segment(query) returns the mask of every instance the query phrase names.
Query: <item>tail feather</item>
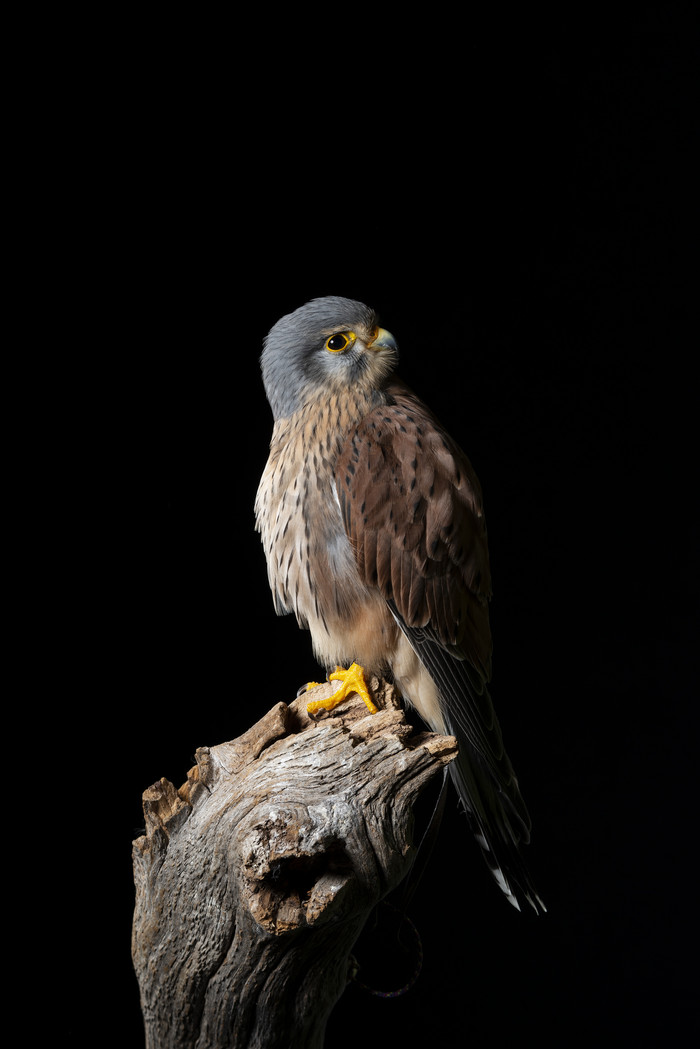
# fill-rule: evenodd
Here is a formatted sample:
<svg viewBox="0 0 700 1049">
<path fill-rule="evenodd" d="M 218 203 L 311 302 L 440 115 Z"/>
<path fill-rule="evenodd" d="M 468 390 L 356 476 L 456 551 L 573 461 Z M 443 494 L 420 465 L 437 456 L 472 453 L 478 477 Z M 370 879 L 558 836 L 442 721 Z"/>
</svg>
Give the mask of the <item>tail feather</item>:
<svg viewBox="0 0 700 1049">
<path fill-rule="evenodd" d="M 521 845 L 530 838 L 518 834 L 519 824 L 509 819 L 510 800 L 493 782 L 492 776 L 486 771 L 477 772 L 480 763 L 477 756 L 469 753 L 470 747 L 460 732 L 448 724 L 447 731 L 456 736 L 459 744 L 459 756 L 450 766 L 450 774 L 464 810 L 469 826 L 492 876 L 508 900 L 516 909 L 521 910 L 521 903 L 527 903 L 538 913 L 546 911 L 546 907 L 536 891 L 521 852 Z"/>
<path fill-rule="evenodd" d="M 472 832 L 497 883 L 511 904 L 521 910 L 520 903 L 528 903 L 537 913 L 547 911 L 535 889 L 520 849 L 530 841 L 531 822 L 514 771 L 504 747 L 500 728 L 486 683 L 471 664 L 445 648 L 428 630 L 407 627 L 396 617 L 415 652 L 437 687 L 445 730 L 458 739 L 459 756 L 450 766 L 451 776 L 463 806 Z"/>
</svg>

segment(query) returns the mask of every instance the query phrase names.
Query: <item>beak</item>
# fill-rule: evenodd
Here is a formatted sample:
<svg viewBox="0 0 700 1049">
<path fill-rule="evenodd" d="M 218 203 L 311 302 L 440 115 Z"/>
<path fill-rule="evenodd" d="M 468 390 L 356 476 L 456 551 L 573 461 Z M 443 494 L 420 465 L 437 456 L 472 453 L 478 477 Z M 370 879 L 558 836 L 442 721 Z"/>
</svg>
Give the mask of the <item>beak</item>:
<svg viewBox="0 0 700 1049">
<path fill-rule="evenodd" d="M 376 351 L 380 351 L 384 349 L 394 351 L 398 350 L 398 345 L 392 334 L 381 327 L 377 329 L 377 334 L 371 341 L 367 343 L 368 348 Z"/>
</svg>

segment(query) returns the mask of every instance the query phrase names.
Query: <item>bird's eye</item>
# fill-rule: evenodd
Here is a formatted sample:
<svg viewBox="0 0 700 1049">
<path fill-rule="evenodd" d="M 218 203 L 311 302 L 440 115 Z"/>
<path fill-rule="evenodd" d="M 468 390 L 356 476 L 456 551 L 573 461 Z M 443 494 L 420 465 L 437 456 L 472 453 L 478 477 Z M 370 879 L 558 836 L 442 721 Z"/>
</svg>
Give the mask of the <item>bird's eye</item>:
<svg viewBox="0 0 700 1049">
<path fill-rule="evenodd" d="M 336 333 L 329 337 L 326 341 L 325 345 L 328 350 L 335 353 L 344 351 L 357 337 L 352 332 Z"/>
</svg>

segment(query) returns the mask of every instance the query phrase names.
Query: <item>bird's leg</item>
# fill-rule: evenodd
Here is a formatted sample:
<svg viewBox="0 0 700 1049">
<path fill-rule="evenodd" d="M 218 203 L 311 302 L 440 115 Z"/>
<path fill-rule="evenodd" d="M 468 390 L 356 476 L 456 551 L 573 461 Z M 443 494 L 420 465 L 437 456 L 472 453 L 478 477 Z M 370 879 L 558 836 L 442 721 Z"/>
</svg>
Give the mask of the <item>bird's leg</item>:
<svg viewBox="0 0 700 1049">
<path fill-rule="evenodd" d="M 372 714 L 377 713 L 377 708 L 370 695 L 365 679 L 363 668 L 354 661 L 348 669 L 338 668 L 328 676 L 330 681 L 340 681 L 341 685 L 331 696 L 325 699 L 310 701 L 307 705 L 307 711 L 310 715 L 322 709 L 331 711 L 351 693 L 356 693 L 361 697 Z M 310 688 L 315 683 L 309 683 Z"/>
</svg>

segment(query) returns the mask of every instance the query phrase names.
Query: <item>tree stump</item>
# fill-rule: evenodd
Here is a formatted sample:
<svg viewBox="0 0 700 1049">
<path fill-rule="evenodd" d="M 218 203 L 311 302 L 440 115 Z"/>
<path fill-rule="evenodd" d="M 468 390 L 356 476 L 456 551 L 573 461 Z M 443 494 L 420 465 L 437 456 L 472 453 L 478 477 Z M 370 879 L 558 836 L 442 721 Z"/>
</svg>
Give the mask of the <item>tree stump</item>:
<svg viewBox="0 0 700 1049">
<path fill-rule="evenodd" d="M 147 1049 L 321 1049 L 328 1016 L 348 982 L 351 950 L 374 906 L 404 878 L 414 857 L 412 805 L 431 778 L 457 755 L 455 739 L 412 730 L 391 685 L 375 680 L 371 686 L 380 710 L 372 716 L 357 695 L 315 721 L 306 714 L 307 700 L 331 694 L 337 686 L 326 682 L 290 704 L 280 702 L 237 740 L 197 750 L 196 764 L 179 790 L 163 778 L 142 795 L 147 833 L 132 844 L 136 894 L 131 953 L 139 983 Z"/>
</svg>

